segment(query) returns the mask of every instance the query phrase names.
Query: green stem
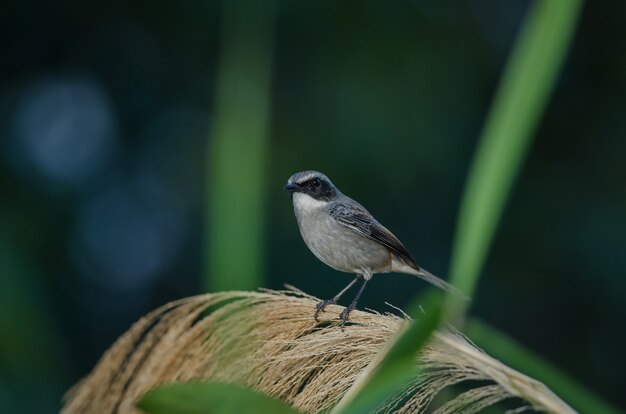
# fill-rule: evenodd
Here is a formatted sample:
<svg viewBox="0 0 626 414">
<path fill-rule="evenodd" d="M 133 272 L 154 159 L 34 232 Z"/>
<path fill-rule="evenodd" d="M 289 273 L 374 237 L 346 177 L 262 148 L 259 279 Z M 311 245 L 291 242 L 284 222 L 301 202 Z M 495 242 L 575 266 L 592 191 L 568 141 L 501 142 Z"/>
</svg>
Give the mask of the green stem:
<svg viewBox="0 0 626 414">
<path fill-rule="evenodd" d="M 269 119 L 273 35 L 274 25 L 274 5 L 272 1 L 250 2 L 239 0 L 223 0 L 222 38 L 217 88 L 215 125 L 208 151 L 207 204 L 208 208 L 207 221 L 206 288 L 214 291 L 234 289 L 255 289 L 263 284 L 263 250 L 265 203 L 265 172 L 267 152 L 267 134 Z"/>
<path fill-rule="evenodd" d="M 537 0 L 533 4 L 515 45 L 487 120 L 471 167 L 469 177 L 461 203 L 451 262 L 451 282 L 468 295 L 472 296 L 507 198 L 531 144 L 531 139 L 542 115 L 560 69 L 573 34 L 581 4 L 580 0 Z M 462 319 L 469 302 L 451 299 L 447 315 L 453 319 Z"/>
</svg>

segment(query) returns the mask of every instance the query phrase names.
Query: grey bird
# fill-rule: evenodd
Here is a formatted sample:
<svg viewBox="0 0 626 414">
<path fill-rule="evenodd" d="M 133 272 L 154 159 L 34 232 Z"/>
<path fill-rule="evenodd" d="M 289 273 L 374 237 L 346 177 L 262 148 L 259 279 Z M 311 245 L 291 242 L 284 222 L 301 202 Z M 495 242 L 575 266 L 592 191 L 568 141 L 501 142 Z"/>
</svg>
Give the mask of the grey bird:
<svg viewBox="0 0 626 414">
<path fill-rule="evenodd" d="M 340 192 L 324 174 L 313 170 L 295 173 L 291 176 L 283 188 L 291 192 L 294 211 L 301 234 L 306 244 L 316 257 L 335 270 L 356 274 L 356 278 L 331 299 L 322 301 L 317 305 L 314 318 L 330 304 L 336 304 L 340 297 L 361 278 L 363 283 L 352 303 L 339 314 L 343 325 L 349 318 L 350 312 L 355 309 L 359 298 L 368 282 L 375 273 L 395 272 L 415 275 L 440 288 L 460 294 L 454 287 L 443 280 L 420 267 L 397 237 L 381 224 L 359 203 Z"/>
</svg>

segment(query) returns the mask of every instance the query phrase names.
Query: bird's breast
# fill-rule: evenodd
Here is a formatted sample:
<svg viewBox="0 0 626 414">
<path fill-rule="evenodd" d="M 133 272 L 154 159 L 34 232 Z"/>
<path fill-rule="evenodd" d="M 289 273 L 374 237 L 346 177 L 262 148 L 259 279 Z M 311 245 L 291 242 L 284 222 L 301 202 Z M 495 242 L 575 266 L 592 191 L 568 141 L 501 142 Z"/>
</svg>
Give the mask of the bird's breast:
<svg viewBox="0 0 626 414">
<path fill-rule="evenodd" d="M 311 201 L 303 197 L 296 198 L 297 193 L 294 197 L 294 208 L 301 234 L 306 244 L 317 258 L 334 269 L 346 272 L 361 273 L 382 272 L 389 271 L 391 262 L 389 251 L 383 246 L 376 242 L 361 235 L 339 223 L 328 213 L 327 203 L 319 202 L 307 196 Z"/>
</svg>

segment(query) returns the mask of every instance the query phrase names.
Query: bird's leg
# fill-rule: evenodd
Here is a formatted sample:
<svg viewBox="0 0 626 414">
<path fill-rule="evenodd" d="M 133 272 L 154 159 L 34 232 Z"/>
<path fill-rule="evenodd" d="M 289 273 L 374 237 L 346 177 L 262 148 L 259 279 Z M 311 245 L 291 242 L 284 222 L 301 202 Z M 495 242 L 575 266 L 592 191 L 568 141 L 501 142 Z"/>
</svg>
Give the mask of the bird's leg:
<svg viewBox="0 0 626 414">
<path fill-rule="evenodd" d="M 364 278 L 364 282 L 360 288 L 357 294 L 351 304 L 342 311 L 340 315 L 340 319 L 342 320 L 342 327 L 344 326 L 349 317 L 350 312 L 355 309 L 358 301 L 363 291 L 369 280 L 368 278 Z"/>
<path fill-rule="evenodd" d="M 343 289 L 336 295 L 331 299 L 327 300 L 323 300 L 318 303 L 316 307 L 316 311 L 314 315 L 314 319 L 318 322 L 318 316 L 319 312 L 323 311 L 327 306 L 332 304 L 336 304 L 342 295 L 348 290 L 356 283 L 358 279 L 362 277 L 361 275 L 356 275 L 355 279 L 352 281 Z"/>
</svg>

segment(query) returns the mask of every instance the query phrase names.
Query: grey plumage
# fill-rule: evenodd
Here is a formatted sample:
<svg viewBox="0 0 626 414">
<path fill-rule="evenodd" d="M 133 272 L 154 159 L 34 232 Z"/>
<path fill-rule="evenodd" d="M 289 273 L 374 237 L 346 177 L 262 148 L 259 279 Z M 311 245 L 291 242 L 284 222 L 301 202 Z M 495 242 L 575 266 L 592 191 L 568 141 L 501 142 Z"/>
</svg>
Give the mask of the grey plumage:
<svg viewBox="0 0 626 414">
<path fill-rule="evenodd" d="M 337 270 L 358 275 L 350 284 L 331 300 L 319 302 L 315 316 L 329 304 L 334 304 L 358 279 L 363 278 L 364 282 L 352 304 L 345 309 L 341 316 L 344 323 L 348 318 L 350 311 L 355 308 L 359 297 L 365 286 L 375 273 L 397 272 L 415 275 L 442 289 L 459 292 L 451 285 L 421 268 L 396 236 L 381 224 L 359 203 L 340 192 L 324 174 L 316 171 L 304 171 L 292 175 L 285 186 L 292 194 L 295 215 L 302 236 L 309 249 L 324 263 Z"/>
</svg>

